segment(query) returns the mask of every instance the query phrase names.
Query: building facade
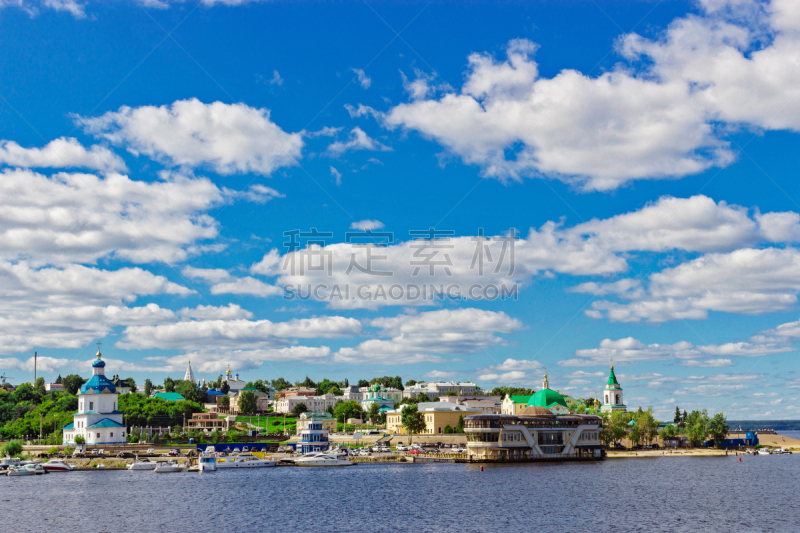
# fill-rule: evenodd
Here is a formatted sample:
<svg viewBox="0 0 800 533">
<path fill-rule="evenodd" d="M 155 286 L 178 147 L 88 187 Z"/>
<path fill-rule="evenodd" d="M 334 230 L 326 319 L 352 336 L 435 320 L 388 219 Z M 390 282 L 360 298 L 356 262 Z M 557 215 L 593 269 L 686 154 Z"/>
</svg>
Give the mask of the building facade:
<svg viewBox="0 0 800 533">
<path fill-rule="evenodd" d="M 593 415 L 567 415 L 557 416 L 540 407 L 529 407 L 522 410 L 519 415 L 473 415 L 465 418 L 465 432 L 467 436 L 467 448 L 470 459 L 480 461 L 504 461 L 594 459 L 604 457 L 603 447 L 599 439 L 602 419 Z"/>
<path fill-rule="evenodd" d="M 303 403 L 309 412 L 321 412 L 325 411 L 330 407 L 334 407 L 338 399 L 332 394 L 328 393 L 321 396 L 304 396 L 298 395 L 279 398 L 274 401 L 274 411 L 278 413 L 291 413 L 296 405 Z"/>
<path fill-rule="evenodd" d="M 446 402 L 422 402 L 417 405 L 418 411 L 423 414 L 426 426 L 425 430 L 420 434 L 429 435 L 445 434 L 445 429 L 448 425 L 452 428 L 456 428 L 461 418 L 481 413 L 481 411 L 463 405 Z M 402 423 L 402 410 L 410 404 L 403 404 L 400 408 L 386 413 L 387 425 L 387 431 L 402 435 L 408 434 Z"/>
<path fill-rule="evenodd" d="M 506 395 L 502 402 L 501 409 L 501 414 L 512 415 L 516 415 L 521 410 L 527 407 L 529 401 L 532 395 Z"/>
<path fill-rule="evenodd" d="M 220 418 L 218 413 L 210 412 L 212 413 L 195 413 L 188 422 L 188 429 L 193 430 L 202 431 L 206 433 L 212 432 L 218 429 L 227 432 L 230 423 L 227 418 Z"/>
<path fill-rule="evenodd" d="M 327 450 L 329 446 L 329 439 L 328 437 L 329 431 L 325 429 L 323 420 L 316 418 L 313 414 L 308 418 L 307 427 L 300 432 L 300 441 L 297 446 L 297 449 L 304 454 L 315 452 L 319 452 Z"/>
<path fill-rule="evenodd" d="M 127 429 L 123 422 L 123 413 L 118 410 L 118 394 L 113 383 L 105 377 L 104 372 L 105 362 L 101 360 L 102 355 L 99 349 L 96 355 L 97 359 L 92 364 L 93 376 L 79 389 L 78 400 L 78 411 L 73 416 L 73 423 L 63 427 L 63 444 L 75 444 L 75 438 L 79 435 L 83 437 L 86 445 L 122 444 L 126 442 Z"/>
<path fill-rule="evenodd" d="M 603 392 L 603 403 L 601 406 L 601 412 L 608 412 L 619 411 L 626 412 L 627 408 L 623 401 L 623 391 L 615 375 L 613 364 L 610 370 L 609 378 Z"/>
<path fill-rule="evenodd" d="M 309 429 L 310 424 L 313 422 L 320 422 L 323 429 L 329 432 L 336 432 L 337 428 L 337 423 L 336 419 L 326 412 L 321 413 L 303 413 L 296 419 L 296 434 L 301 435 L 303 430 Z"/>
<path fill-rule="evenodd" d="M 434 399 L 449 392 L 455 393 L 460 396 L 473 395 L 478 391 L 477 384 L 470 382 L 453 382 L 436 382 L 418 383 L 411 387 L 406 388 L 403 392 L 403 397 L 408 398 L 416 398 L 422 393 L 426 394 L 429 398 Z"/>
</svg>

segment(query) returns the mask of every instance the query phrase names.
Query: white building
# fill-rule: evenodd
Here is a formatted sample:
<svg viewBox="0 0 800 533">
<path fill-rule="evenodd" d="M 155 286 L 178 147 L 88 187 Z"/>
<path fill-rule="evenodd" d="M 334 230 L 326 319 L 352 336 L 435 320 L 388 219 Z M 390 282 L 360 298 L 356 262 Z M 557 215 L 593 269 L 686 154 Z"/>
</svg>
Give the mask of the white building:
<svg viewBox="0 0 800 533">
<path fill-rule="evenodd" d="M 609 377 L 603 393 L 603 403 L 601 406 L 601 412 L 608 412 L 619 411 L 626 412 L 627 408 L 623 401 L 623 390 L 617 380 L 614 371 L 613 365 L 612 364 Z"/>
<path fill-rule="evenodd" d="M 403 396 L 407 398 L 417 398 L 420 394 L 425 393 L 430 399 L 434 399 L 449 392 L 454 392 L 458 395 L 474 395 L 478 390 L 477 384 L 470 382 L 458 382 L 452 381 L 450 382 L 436 382 L 418 383 L 411 387 L 406 388 L 403 392 Z"/>
<path fill-rule="evenodd" d="M 115 385 L 105 377 L 104 372 L 105 363 L 101 359 L 102 354 L 98 349 L 97 360 L 92 363 L 93 375 L 80 389 L 78 396 L 78 411 L 74 416 L 73 423 L 63 427 L 63 444 L 75 444 L 75 436 L 82 435 L 87 445 L 121 444 L 126 442 L 126 428 L 123 422 L 123 413 L 117 410 L 118 404 L 118 395 Z"/>
<path fill-rule="evenodd" d="M 355 385 L 350 385 L 344 389 L 343 394 L 344 395 L 340 398 L 344 401 L 355 401 L 360 402 L 363 398 L 363 393 L 359 387 Z"/>
<path fill-rule="evenodd" d="M 246 386 L 246 382 L 239 379 L 239 374 L 237 373 L 233 375 L 230 368 L 229 364 L 225 376 L 220 376 L 220 379 L 228 384 L 230 391 L 237 392 L 241 390 Z M 187 372 L 191 369 L 189 368 Z"/>
<path fill-rule="evenodd" d="M 334 407 L 338 399 L 330 393 L 320 396 L 292 396 L 280 398 L 274 401 L 274 411 L 278 413 L 291 413 L 295 406 L 302 403 L 306 406 L 308 412 L 321 412 L 326 411 L 328 407 Z"/>
<path fill-rule="evenodd" d="M 361 393 L 361 401 L 377 398 L 392 400 L 393 404 L 399 404 L 403 398 L 403 391 L 400 390 L 393 387 L 387 387 L 381 384 L 376 384 L 369 387 L 362 387 L 359 389 Z"/>
</svg>

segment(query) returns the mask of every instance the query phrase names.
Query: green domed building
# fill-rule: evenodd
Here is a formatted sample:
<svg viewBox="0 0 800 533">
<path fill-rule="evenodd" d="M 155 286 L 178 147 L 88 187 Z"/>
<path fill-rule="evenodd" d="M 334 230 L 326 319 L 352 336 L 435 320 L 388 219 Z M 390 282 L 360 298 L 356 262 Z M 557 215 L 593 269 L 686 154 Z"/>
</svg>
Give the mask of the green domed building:
<svg viewBox="0 0 800 533">
<path fill-rule="evenodd" d="M 565 400 L 562 395 L 556 391 L 549 388 L 549 381 L 545 373 L 542 389 L 536 392 L 529 400 L 527 404 L 529 406 L 542 407 L 557 415 L 570 413 Z"/>
</svg>

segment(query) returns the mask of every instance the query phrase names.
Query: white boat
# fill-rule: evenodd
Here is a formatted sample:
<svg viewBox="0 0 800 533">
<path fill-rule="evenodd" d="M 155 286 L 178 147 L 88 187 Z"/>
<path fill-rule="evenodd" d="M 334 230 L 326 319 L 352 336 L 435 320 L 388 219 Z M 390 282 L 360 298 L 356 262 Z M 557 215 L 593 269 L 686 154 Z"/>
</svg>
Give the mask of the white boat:
<svg viewBox="0 0 800 533">
<path fill-rule="evenodd" d="M 153 470 L 157 467 L 157 463 L 146 458 L 141 459 L 137 457 L 133 463 L 127 465 L 126 468 L 129 470 Z"/>
<path fill-rule="evenodd" d="M 198 468 L 200 472 L 204 472 L 217 471 L 217 466 L 216 457 L 213 455 L 201 455 L 199 459 Z"/>
<path fill-rule="evenodd" d="M 63 472 L 75 470 L 75 468 L 61 460 L 56 459 L 52 459 L 42 465 L 42 468 L 48 472 Z"/>
<path fill-rule="evenodd" d="M 217 469 L 232 468 L 249 468 L 274 467 L 277 465 L 277 461 L 273 461 L 266 459 L 260 459 L 253 455 L 246 455 L 230 456 L 219 458 L 217 458 L 216 465 Z"/>
<path fill-rule="evenodd" d="M 18 458 L 13 458 L 9 456 L 4 457 L 6 458 L 0 458 L 0 470 L 4 470 L 11 467 L 15 467 L 24 466 Z"/>
<path fill-rule="evenodd" d="M 170 461 L 171 462 L 160 463 L 153 471 L 156 473 L 169 473 L 182 472 L 186 469 L 185 465 L 180 464 Z"/>
<path fill-rule="evenodd" d="M 10 467 L 8 471 L 8 476 L 19 476 L 36 475 L 47 474 L 48 472 L 42 468 L 42 464 L 27 464 L 23 466 Z"/>
<path fill-rule="evenodd" d="M 346 459 L 343 454 L 325 453 L 312 453 L 299 458 L 294 461 L 295 466 L 319 467 L 334 466 L 351 466 L 353 463 Z"/>
<path fill-rule="evenodd" d="M 771 454 L 770 450 L 766 448 L 761 448 L 756 452 L 758 456 L 759 455 L 767 455 Z"/>
</svg>

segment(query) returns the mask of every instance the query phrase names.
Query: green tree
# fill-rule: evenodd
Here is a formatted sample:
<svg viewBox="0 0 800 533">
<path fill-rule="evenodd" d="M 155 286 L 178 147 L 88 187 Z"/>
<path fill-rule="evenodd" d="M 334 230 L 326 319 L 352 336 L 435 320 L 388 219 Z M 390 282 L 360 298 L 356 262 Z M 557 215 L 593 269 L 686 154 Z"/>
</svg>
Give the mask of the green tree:
<svg viewBox="0 0 800 533">
<path fill-rule="evenodd" d="M 678 406 L 676 406 L 675 412 L 674 416 L 673 421 L 676 425 L 680 423 L 681 421 L 681 414 L 680 410 Z"/>
<path fill-rule="evenodd" d="M 724 440 L 726 439 L 729 429 L 726 418 L 723 413 L 717 413 L 711 419 L 708 424 L 708 432 L 715 443 L 715 447 L 721 448 Z"/>
<path fill-rule="evenodd" d="M 144 389 L 144 395 L 149 397 L 152 393 L 153 387 L 152 381 L 148 378 L 145 380 Z"/>
<path fill-rule="evenodd" d="M 454 428 L 454 433 L 463 434 L 464 432 L 464 419 L 463 415 L 459 415 L 459 421 L 455 429 Z"/>
<path fill-rule="evenodd" d="M 227 396 L 222 396 L 224 397 L 220 397 L 219 401 L 221 406 L 226 408 L 230 406 L 230 398 Z"/>
<path fill-rule="evenodd" d="M 64 377 L 63 380 L 64 390 L 70 394 L 75 395 L 83 384 L 87 381 L 79 375 L 75 374 L 71 374 Z"/>
<path fill-rule="evenodd" d="M 280 391 L 285 389 L 291 387 L 291 383 L 286 380 L 282 377 L 271 380 L 271 385 L 275 390 Z"/>
<path fill-rule="evenodd" d="M 164 386 L 165 392 L 169 392 L 170 393 L 175 392 L 175 382 L 172 378 L 168 377 L 167 376 L 164 380 Z"/>
<path fill-rule="evenodd" d="M 380 409 L 379 405 L 375 402 L 372 402 L 372 404 L 370 407 L 368 415 L 370 420 L 374 423 L 379 417 L 380 413 Z"/>
<path fill-rule="evenodd" d="M 707 409 L 702 411 L 693 411 L 688 415 L 685 423 L 688 440 L 695 445 L 702 444 L 706 439 L 708 435 L 708 431 L 709 419 Z"/>
<path fill-rule="evenodd" d="M 60 374 L 59 374 L 55 382 L 55 383 L 60 384 L 62 384 L 62 378 Z"/>
<path fill-rule="evenodd" d="M 305 380 L 297 383 L 297 386 L 302 386 L 304 387 L 316 389 L 316 383 L 307 376 L 306 376 Z"/>
<path fill-rule="evenodd" d="M 6 445 L 2 447 L 2 451 L 0 453 L 3 457 L 7 456 L 14 457 L 22 454 L 23 448 L 23 442 L 20 440 L 10 440 Z"/>
<path fill-rule="evenodd" d="M 678 430 L 677 426 L 671 424 L 666 426 L 659 432 L 659 436 L 663 439 L 677 436 Z"/>
<path fill-rule="evenodd" d="M 406 387 L 410 387 L 416 385 L 417 383 L 417 381 L 412 379 L 408 380 L 407 380 L 405 384 Z"/>
<path fill-rule="evenodd" d="M 348 419 L 353 418 L 361 419 L 364 416 L 362 407 L 358 402 L 350 400 L 352 401 L 346 401 L 338 402 L 334 408 L 334 415 L 337 420 L 341 420 L 344 424 Z"/>
<path fill-rule="evenodd" d="M 181 380 L 174 382 L 174 392 L 176 392 L 182 396 L 188 401 L 199 403 L 202 403 L 201 393 L 197 388 L 196 384 L 185 380 Z"/>
<path fill-rule="evenodd" d="M 45 383 L 45 381 L 43 377 L 39 377 L 35 380 L 34 387 L 35 391 L 39 394 L 42 395 L 46 394 Z"/>
<path fill-rule="evenodd" d="M 615 411 L 611 413 L 609 424 L 613 443 L 614 442 L 620 442 L 627 434 L 627 427 L 628 417 L 626 417 L 626 413 L 619 411 Z"/>
<path fill-rule="evenodd" d="M 76 435 L 74 439 L 75 443 L 78 444 L 85 444 L 85 438 L 81 435 Z"/>
<path fill-rule="evenodd" d="M 220 388 L 220 392 L 223 394 L 227 395 L 230 390 L 230 387 L 227 381 L 223 381 L 221 384 Z"/>
<path fill-rule="evenodd" d="M 358 381 L 357 385 L 359 388 L 362 387 L 368 387 L 370 384 L 370 382 L 366 380 L 362 379 Z"/>
<path fill-rule="evenodd" d="M 251 415 L 257 413 L 257 402 L 255 394 L 252 391 L 246 390 L 239 393 L 238 406 L 240 414 Z M 306 406 L 302 404 L 304 407 Z"/>
<path fill-rule="evenodd" d="M 450 434 L 454 433 L 454 431 L 452 427 L 448 424 L 444 427 L 444 433 L 446 434 Z"/>
<path fill-rule="evenodd" d="M 135 380 L 131 377 L 129 377 L 125 380 L 129 383 L 130 390 L 133 394 L 137 392 L 137 386 Z"/>
<path fill-rule="evenodd" d="M 410 437 L 410 443 L 413 438 L 413 435 L 421 433 L 422 431 L 426 429 L 426 425 L 423 413 L 420 413 L 416 405 L 412 405 L 402 409 L 401 421 Z"/>
<path fill-rule="evenodd" d="M 298 416 L 303 413 L 308 411 L 306 404 L 301 402 L 295 405 L 292 410 L 292 414 L 297 417 Z"/>
</svg>

